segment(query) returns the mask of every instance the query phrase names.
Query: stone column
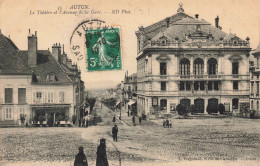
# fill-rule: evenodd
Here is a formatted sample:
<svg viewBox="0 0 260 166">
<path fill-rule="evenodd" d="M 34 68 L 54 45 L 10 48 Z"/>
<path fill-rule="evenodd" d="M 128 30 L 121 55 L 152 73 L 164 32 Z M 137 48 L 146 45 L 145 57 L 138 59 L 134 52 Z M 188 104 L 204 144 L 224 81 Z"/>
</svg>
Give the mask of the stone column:
<svg viewBox="0 0 260 166">
<path fill-rule="evenodd" d="M 207 114 L 207 111 L 206 111 L 208 103 L 208 99 L 206 97 L 204 100 L 204 114 Z"/>
<path fill-rule="evenodd" d="M 190 66 L 190 74 L 193 75 L 193 69 L 194 59 L 194 55 L 191 55 Z"/>
</svg>

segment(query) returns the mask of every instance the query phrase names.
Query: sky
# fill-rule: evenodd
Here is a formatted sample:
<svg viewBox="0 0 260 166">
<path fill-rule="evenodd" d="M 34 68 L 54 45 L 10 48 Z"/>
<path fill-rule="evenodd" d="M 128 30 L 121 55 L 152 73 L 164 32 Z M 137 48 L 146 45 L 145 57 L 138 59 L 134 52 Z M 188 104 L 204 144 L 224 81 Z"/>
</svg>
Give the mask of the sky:
<svg viewBox="0 0 260 166">
<path fill-rule="evenodd" d="M 141 26 L 145 27 L 164 19 L 177 13 L 178 5 L 181 2 L 186 13 L 191 16 L 199 13 L 199 18 L 205 20 L 213 25 L 215 24 L 215 18 L 219 15 L 219 23 L 223 31 L 229 33 L 230 31 L 243 39 L 250 37 L 251 48 L 255 49 L 259 43 L 260 21 L 260 0 L 176 0 L 123 0 L 119 1 L 111 0 L 56 0 L 40 0 L 36 1 L 32 0 L 0 0 L 0 29 L 3 34 L 11 38 L 21 51 L 28 49 L 27 35 L 30 28 L 32 32 L 37 31 L 38 41 L 38 50 L 45 50 L 50 49 L 54 43 L 60 43 L 65 45 L 65 51 L 75 64 L 76 62 L 82 71 L 82 79 L 85 83 L 86 89 L 100 89 L 114 86 L 118 83 L 123 80 L 126 71 L 128 70 L 129 75 L 137 71 L 136 61 L 137 53 L 137 44 L 135 32 Z M 123 70 L 111 71 L 87 72 L 86 67 L 85 60 L 78 61 L 76 56 L 71 53 L 70 37 L 77 25 L 84 20 L 94 18 L 106 21 L 107 24 L 120 26 L 121 35 Z M 89 13 L 76 15 L 74 14 L 38 14 L 38 10 L 45 12 L 56 12 L 60 6 L 63 11 L 77 11 L 80 9 L 70 9 L 73 5 L 82 5 Z M 126 12 L 130 10 L 131 14 L 122 13 L 122 10 Z M 119 14 L 112 13 L 116 10 L 119 10 Z"/>
</svg>

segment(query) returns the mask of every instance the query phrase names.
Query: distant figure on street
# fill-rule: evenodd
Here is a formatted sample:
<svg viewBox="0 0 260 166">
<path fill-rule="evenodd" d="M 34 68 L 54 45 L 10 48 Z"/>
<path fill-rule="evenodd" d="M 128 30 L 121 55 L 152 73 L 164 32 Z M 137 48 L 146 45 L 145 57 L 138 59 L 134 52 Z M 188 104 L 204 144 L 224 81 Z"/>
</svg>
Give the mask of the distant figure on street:
<svg viewBox="0 0 260 166">
<path fill-rule="evenodd" d="M 167 118 L 166 123 L 166 127 L 170 128 L 169 127 L 169 120 Z"/>
<path fill-rule="evenodd" d="M 85 118 L 83 118 L 82 121 L 82 127 L 85 127 Z"/>
<path fill-rule="evenodd" d="M 88 164 L 87 159 L 85 153 L 84 155 L 83 147 L 79 147 L 78 150 L 79 148 L 79 152 L 75 157 L 74 166 L 88 166 Z"/>
<path fill-rule="evenodd" d="M 142 118 L 142 117 L 139 117 L 139 123 L 141 126 Z"/>
<path fill-rule="evenodd" d="M 114 116 L 112 121 L 115 123 L 116 119 L 116 117 Z"/>
<path fill-rule="evenodd" d="M 169 122 L 169 127 L 172 128 L 172 123 L 170 119 Z"/>
<path fill-rule="evenodd" d="M 86 119 L 86 127 L 88 127 L 89 123 L 89 119 L 87 117 Z"/>
<path fill-rule="evenodd" d="M 115 126 L 112 128 L 112 130 L 113 139 L 116 143 L 117 141 L 118 128 L 117 125 L 113 125 Z"/>
<path fill-rule="evenodd" d="M 132 119 L 133 125 L 134 126 L 136 126 L 135 121 L 135 117 L 134 115 Z"/>
<path fill-rule="evenodd" d="M 79 127 L 81 127 L 81 119 L 79 117 L 78 121 L 79 123 Z"/>
<path fill-rule="evenodd" d="M 127 111 L 128 115 L 129 118 L 129 113 L 130 113 L 128 109 L 128 113 Z"/>
<path fill-rule="evenodd" d="M 164 120 L 163 122 L 163 126 L 165 129 L 166 125 L 166 120 Z"/>
<path fill-rule="evenodd" d="M 96 117 L 94 115 L 93 122 L 93 126 L 97 125 L 96 124 Z"/>
<path fill-rule="evenodd" d="M 105 139 L 101 139 L 100 142 L 100 144 L 97 149 L 97 153 L 96 166 L 109 166 L 106 153 L 106 146 L 105 141 L 106 141 Z"/>
</svg>

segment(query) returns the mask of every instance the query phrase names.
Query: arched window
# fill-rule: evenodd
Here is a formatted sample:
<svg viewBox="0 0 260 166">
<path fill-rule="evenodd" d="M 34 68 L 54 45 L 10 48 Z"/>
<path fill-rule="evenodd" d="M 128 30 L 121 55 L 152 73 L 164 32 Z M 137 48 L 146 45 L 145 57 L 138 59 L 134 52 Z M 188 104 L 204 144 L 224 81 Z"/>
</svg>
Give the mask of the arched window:
<svg viewBox="0 0 260 166">
<path fill-rule="evenodd" d="M 257 101 L 257 111 L 259 111 L 259 101 Z"/>
<path fill-rule="evenodd" d="M 194 61 L 194 70 L 193 68 L 194 72 L 194 75 L 203 75 L 204 71 L 204 61 L 200 58 L 196 58 Z"/>
<path fill-rule="evenodd" d="M 208 61 L 208 74 L 211 75 L 216 75 L 217 73 L 218 63 L 216 59 L 214 58 L 210 58 Z"/>
<path fill-rule="evenodd" d="M 254 101 L 252 99 L 251 104 L 251 108 L 253 111 L 254 107 Z"/>
<path fill-rule="evenodd" d="M 190 61 L 186 58 L 182 58 L 180 61 L 180 75 L 190 75 Z"/>
</svg>

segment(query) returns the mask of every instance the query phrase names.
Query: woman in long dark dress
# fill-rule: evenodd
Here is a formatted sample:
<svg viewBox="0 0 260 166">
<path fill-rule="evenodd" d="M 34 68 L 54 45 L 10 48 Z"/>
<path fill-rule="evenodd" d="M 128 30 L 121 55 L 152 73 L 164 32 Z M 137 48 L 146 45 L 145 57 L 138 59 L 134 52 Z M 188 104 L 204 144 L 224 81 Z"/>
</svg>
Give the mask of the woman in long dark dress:
<svg viewBox="0 0 260 166">
<path fill-rule="evenodd" d="M 100 142 L 100 144 L 97 149 L 97 153 L 96 166 L 109 166 L 106 153 L 106 146 L 105 141 L 106 141 L 105 139 L 101 139 Z"/>
</svg>

